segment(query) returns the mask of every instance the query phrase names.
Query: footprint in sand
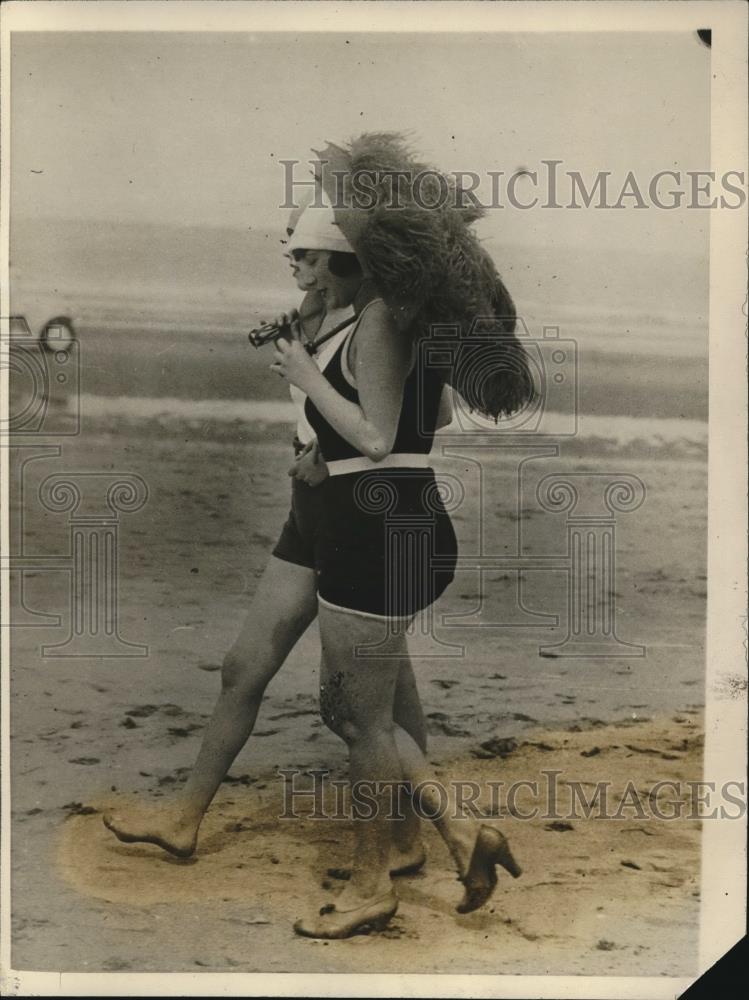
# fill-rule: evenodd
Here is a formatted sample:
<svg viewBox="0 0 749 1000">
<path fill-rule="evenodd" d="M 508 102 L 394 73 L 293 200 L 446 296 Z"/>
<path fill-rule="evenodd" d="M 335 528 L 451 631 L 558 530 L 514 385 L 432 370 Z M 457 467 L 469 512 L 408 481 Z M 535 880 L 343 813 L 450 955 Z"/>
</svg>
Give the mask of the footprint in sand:
<svg viewBox="0 0 749 1000">
<path fill-rule="evenodd" d="M 131 962 L 127 960 L 115 957 L 104 960 L 101 967 L 106 971 L 111 972 L 122 971 L 133 967 Z"/>
<path fill-rule="evenodd" d="M 70 818 L 72 816 L 83 816 L 96 814 L 100 811 L 92 806 L 88 806 L 76 801 L 65 804 L 61 808 L 68 813 L 67 814 L 66 818 Z"/>
<path fill-rule="evenodd" d="M 142 705 L 126 711 L 124 714 L 129 717 L 140 718 L 147 718 L 159 710 L 159 706 L 151 705 Z"/>
<path fill-rule="evenodd" d="M 167 732 L 171 735 L 177 737 L 186 737 L 196 730 L 204 728 L 198 723 L 192 723 L 179 727 L 168 727 Z"/>
</svg>

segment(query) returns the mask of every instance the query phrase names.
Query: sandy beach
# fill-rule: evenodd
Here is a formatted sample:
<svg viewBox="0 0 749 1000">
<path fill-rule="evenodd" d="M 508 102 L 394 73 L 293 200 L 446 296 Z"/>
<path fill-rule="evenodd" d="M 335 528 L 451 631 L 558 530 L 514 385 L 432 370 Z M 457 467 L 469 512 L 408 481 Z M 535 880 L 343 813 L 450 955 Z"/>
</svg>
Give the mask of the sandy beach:
<svg viewBox="0 0 749 1000">
<path fill-rule="evenodd" d="M 743 297 L 743 118 L 733 106 L 744 53 L 731 49 L 743 25 L 728 8 L 701 21 L 671 3 L 640 29 L 634 8 L 590 20 L 551 5 L 544 15 L 480 4 L 452 24 L 450 5 L 402 5 L 392 25 L 356 9 L 247 4 L 247 17 L 223 4 L 155 15 L 95 18 L 64 4 L 46 21 L 38 3 L 3 7 L 5 186 L 9 394 L 9 543 L 2 555 L 9 605 L 6 715 L 10 740 L 5 851 L 11 881 L 9 989 L 26 988 L 14 970 L 50 972 L 49 989 L 64 989 L 56 973 L 336 973 L 642 977 L 642 995 L 694 977 L 713 960 L 705 932 L 738 933 L 742 895 L 733 826 L 714 848 L 695 782 L 744 768 L 728 747 L 741 726 L 712 699 L 746 694 L 734 654 L 744 612 L 733 506 L 744 470 L 729 450 L 744 428 L 736 358 Z M 320 632 L 314 622 L 268 688 L 253 735 L 235 760 L 202 824 L 195 856 L 180 860 L 151 845 L 120 843 L 102 821 L 110 808 L 167 806 L 187 781 L 221 685 L 221 663 L 235 641 L 289 509 L 294 419 L 287 383 L 269 370 L 273 352 L 250 346 L 249 331 L 301 303 L 303 282 L 289 258 L 290 211 L 311 189 L 321 147 L 395 130 L 420 163 L 446 175 L 470 225 L 510 292 L 539 397 L 533 408 L 482 425 L 464 411 L 436 435 L 432 456 L 458 536 L 460 560 L 453 582 L 408 639 L 428 730 L 427 756 L 439 783 L 458 783 L 478 819 L 506 834 L 523 876 L 502 872 L 489 904 L 466 916 L 455 912 L 463 891 L 438 831 L 424 821 L 425 867 L 395 881 L 400 907 L 387 929 L 329 942 L 296 936 L 293 922 L 334 900 L 345 884 L 326 871 L 350 862 L 351 820 L 336 814 L 335 790 L 347 777 L 347 748 L 319 718 Z M 400 268 L 417 312 L 435 274 L 454 274 L 463 310 L 487 298 L 470 290 L 472 243 L 429 238 L 423 215 L 382 279 L 363 211 L 348 218 L 361 264 L 385 297 Z M 451 305 L 432 330 L 440 345 L 431 361 L 460 384 Z M 324 816 L 313 817 L 309 798 L 288 799 L 318 783 Z M 372 980 L 372 992 L 408 992 L 408 984 Z M 500 978 L 476 986 L 475 993 L 512 990 Z M 544 979 L 517 989 L 555 993 L 558 984 Z M 708 602 L 708 442 L 710 450 L 710 593 Z M 722 819 L 742 812 L 736 797 Z"/>
<path fill-rule="evenodd" d="M 291 923 L 314 903 L 332 898 L 340 883 L 326 878 L 325 867 L 346 861 L 349 825 L 336 820 L 279 820 L 285 789 L 278 769 L 329 769 L 332 779 L 345 777 L 346 749 L 318 720 L 318 635 L 313 625 L 269 688 L 254 736 L 238 758 L 205 821 L 195 858 L 180 862 L 147 845 L 121 845 L 102 825 L 100 812 L 113 801 L 162 802 L 184 782 L 219 685 L 220 660 L 231 643 L 286 512 L 289 428 L 237 425 L 219 434 L 210 422 L 98 416 L 83 436 L 66 440 L 63 456 L 27 462 L 23 474 L 27 497 L 50 475 L 62 470 L 134 473 L 147 483 L 150 497 L 140 511 L 119 517 L 119 635 L 149 648 L 146 658 L 56 658 L 40 655 L 40 646 L 64 639 L 69 599 L 66 573 L 42 570 L 25 574 L 24 607 L 62 615 L 61 628 L 16 628 L 13 646 L 13 967 L 38 970 L 468 972 L 534 974 L 684 975 L 695 969 L 699 905 L 699 820 L 687 818 L 666 822 L 625 810 L 618 819 L 523 819 L 504 802 L 483 804 L 509 838 L 525 874 L 515 882 L 504 874 L 489 906 L 469 916 L 455 914 L 460 889 L 441 841 L 431 828 L 424 831 L 430 860 L 420 875 L 398 881 L 401 906 L 388 931 L 330 943 L 295 938 Z M 539 782 L 550 769 L 586 790 L 608 781 L 614 798 L 631 782 L 645 800 L 657 781 L 701 778 L 705 584 L 705 459 L 651 444 L 608 453 L 578 444 L 539 464 L 542 472 L 612 472 L 637 476 L 647 487 L 644 505 L 617 521 L 616 609 L 620 639 L 647 646 L 642 658 L 567 659 L 539 657 L 539 645 L 564 638 L 564 587 L 559 572 L 527 573 L 525 606 L 561 616 L 557 628 L 474 628 L 440 625 L 438 635 L 465 646 L 463 656 L 416 657 L 416 671 L 430 730 L 429 757 L 441 779 Z M 487 537 L 507 549 L 516 533 L 516 465 L 494 452 L 482 461 Z M 67 517 L 27 502 L 23 520 L 13 519 L 27 553 L 67 551 Z M 560 551 L 565 544 L 563 522 L 522 502 L 525 551 Z M 461 572 L 436 609 L 439 614 L 477 616 L 477 579 Z M 512 574 L 490 574 L 485 605 L 513 612 L 516 581 Z M 474 539 L 477 495 L 466 472 L 467 500 L 454 517 L 465 551 Z M 460 459 L 441 457 L 437 467 L 457 473 Z"/>
</svg>

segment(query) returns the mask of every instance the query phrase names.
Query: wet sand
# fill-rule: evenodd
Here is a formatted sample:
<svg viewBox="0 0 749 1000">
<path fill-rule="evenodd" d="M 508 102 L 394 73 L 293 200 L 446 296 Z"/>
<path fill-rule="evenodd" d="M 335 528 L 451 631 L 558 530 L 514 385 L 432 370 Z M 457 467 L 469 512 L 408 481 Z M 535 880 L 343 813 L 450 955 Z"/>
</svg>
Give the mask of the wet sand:
<svg viewBox="0 0 749 1000">
<path fill-rule="evenodd" d="M 273 430 L 218 441 L 198 427 L 169 432 L 122 423 L 114 434 L 100 430 L 65 444 L 64 456 L 27 465 L 27 496 L 51 472 L 111 469 L 141 475 L 151 491 L 145 508 L 119 520 L 121 637 L 150 647 L 144 659 L 54 659 L 39 655 L 42 642 L 59 642 L 65 629 L 18 629 L 13 648 L 13 967 L 36 970 L 465 972 L 648 975 L 687 975 L 695 970 L 698 917 L 699 827 L 697 820 L 573 819 L 569 829 L 511 815 L 496 816 L 526 872 L 516 882 L 504 875 L 490 906 L 464 917 L 453 911 L 460 894 L 445 849 L 432 830 L 425 831 L 430 859 L 422 875 L 398 882 L 401 908 L 388 931 L 327 944 L 294 937 L 291 923 L 314 903 L 331 899 L 337 885 L 325 883 L 325 867 L 346 862 L 347 826 L 340 821 L 278 820 L 283 794 L 278 768 L 329 768 L 335 778 L 345 777 L 345 748 L 317 719 L 318 637 L 313 626 L 270 687 L 254 733 L 204 822 L 197 856 L 184 863 L 150 846 L 121 844 L 102 827 L 100 812 L 112 800 L 162 801 L 179 787 L 194 757 L 219 684 L 219 668 L 287 511 L 287 433 Z M 648 489 L 644 506 L 618 520 L 616 600 L 620 638 L 647 646 L 643 659 L 582 659 L 539 658 L 539 644 L 562 640 L 565 627 L 530 628 L 527 617 L 510 629 L 437 627 L 439 637 L 465 644 L 464 656 L 417 657 L 416 672 L 431 731 L 429 756 L 442 776 L 485 781 L 539 780 L 545 769 L 561 770 L 560 779 L 650 789 L 657 780 L 697 780 L 701 775 L 705 583 L 705 462 L 644 453 L 544 460 L 541 471 L 625 472 L 640 477 Z M 480 612 L 476 574 L 460 573 L 436 611 L 479 623 L 517 614 L 514 574 L 489 574 L 484 608 Z M 516 540 L 515 467 L 507 458 L 487 456 L 483 464 L 486 534 L 500 553 Z M 27 552 L 66 551 L 67 518 L 29 506 L 22 528 Z M 67 615 L 67 574 L 42 570 L 25 580 L 25 607 Z M 565 535 L 559 516 L 540 513 L 523 500 L 526 552 L 562 551 Z M 563 580 L 559 572 L 533 572 L 524 580 L 524 606 L 565 617 Z M 475 540 L 476 492 L 466 471 L 467 501 L 455 514 L 465 552 Z"/>
</svg>

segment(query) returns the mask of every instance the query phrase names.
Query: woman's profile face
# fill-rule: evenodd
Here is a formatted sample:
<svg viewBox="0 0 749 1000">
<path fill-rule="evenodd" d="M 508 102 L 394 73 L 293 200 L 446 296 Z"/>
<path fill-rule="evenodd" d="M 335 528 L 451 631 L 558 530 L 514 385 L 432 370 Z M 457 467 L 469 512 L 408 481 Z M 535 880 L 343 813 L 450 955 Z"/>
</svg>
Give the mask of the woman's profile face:
<svg viewBox="0 0 749 1000">
<path fill-rule="evenodd" d="M 330 256 L 329 251 L 306 250 L 294 250 L 290 256 L 290 265 L 297 284 L 300 289 L 307 291 L 314 289 L 324 291 L 334 279 L 328 268 Z"/>
</svg>

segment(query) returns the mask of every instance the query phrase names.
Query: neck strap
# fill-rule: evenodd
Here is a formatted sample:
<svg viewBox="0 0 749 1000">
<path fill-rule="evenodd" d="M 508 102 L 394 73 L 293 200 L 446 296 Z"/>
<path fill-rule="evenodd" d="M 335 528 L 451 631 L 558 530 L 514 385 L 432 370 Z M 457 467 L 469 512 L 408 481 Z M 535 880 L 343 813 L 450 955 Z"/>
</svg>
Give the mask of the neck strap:
<svg viewBox="0 0 749 1000">
<path fill-rule="evenodd" d="M 305 348 L 310 356 L 314 356 L 322 345 L 341 331 L 355 322 L 358 318 L 357 312 L 352 316 L 347 318 L 322 336 L 317 338 L 312 341 L 305 344 Z"/>
</svg>

